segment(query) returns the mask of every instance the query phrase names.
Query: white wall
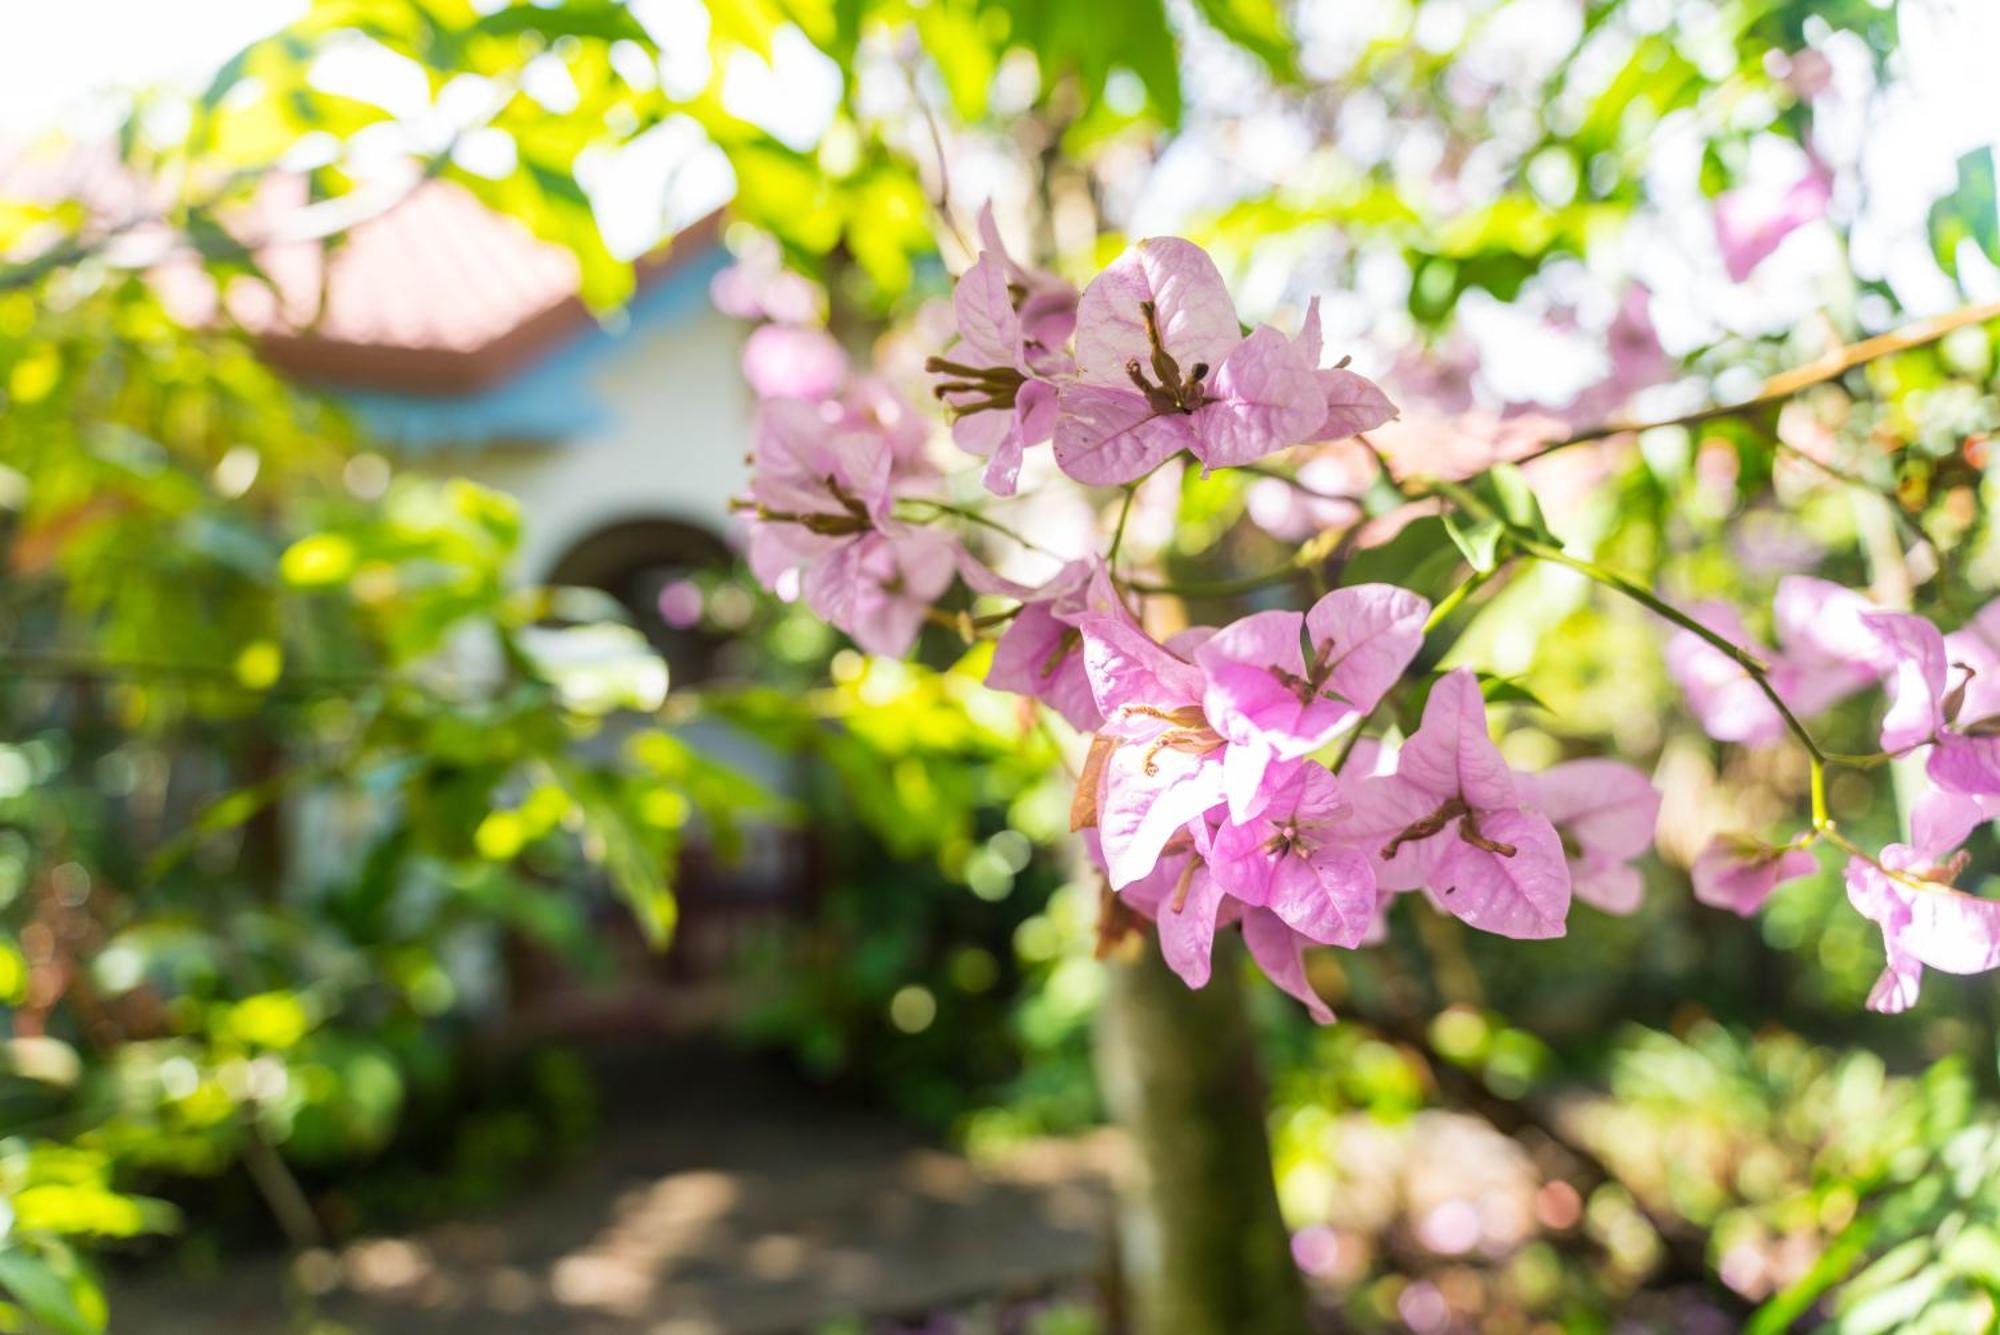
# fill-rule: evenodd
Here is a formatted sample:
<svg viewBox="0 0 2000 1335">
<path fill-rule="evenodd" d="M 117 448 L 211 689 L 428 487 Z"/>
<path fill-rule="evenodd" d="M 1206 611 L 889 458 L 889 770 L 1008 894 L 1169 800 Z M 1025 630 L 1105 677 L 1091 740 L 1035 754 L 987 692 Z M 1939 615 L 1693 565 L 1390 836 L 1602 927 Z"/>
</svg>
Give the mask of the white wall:
<svg viewBox="0 0 2000 1335">
<path fill-rule="evenodd" d="M 599 530 L 626 519 L 671 518 L 731 537 L 727 502 L 746 488 L 751 398 L 740 371 L 741 324 L 704 306 L 700 313 L 657 330 L 634 330 L 600 366 L 595 389 L 602 396 L 609 421 L 597 434 L 556 445 L 508 447 L 450 456 L 438 466 L 519 498 L 525 531 L 516 573 L 527 582 L 541 581 L 570 549 Z"/>
</svg>

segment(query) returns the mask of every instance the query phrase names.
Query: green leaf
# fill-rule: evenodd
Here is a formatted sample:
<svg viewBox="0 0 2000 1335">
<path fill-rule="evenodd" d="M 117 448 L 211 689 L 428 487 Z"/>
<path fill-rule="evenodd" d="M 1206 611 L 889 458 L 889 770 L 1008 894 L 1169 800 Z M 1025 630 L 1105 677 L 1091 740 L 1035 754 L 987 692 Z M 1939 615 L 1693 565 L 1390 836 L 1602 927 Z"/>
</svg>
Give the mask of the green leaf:
<svg viewBox="0 0 2000 1335">
<path fill-rule="evenodd" d="M 1447 534 L 1473 568 L 1482 574 L 1489 573 L 1495 568 L 1497 547 L 1504 530 L 1501 524 L 1491 521 L 1472 524 L 1459 514 L 1448 512 L 1441 517 Z"/>
<path fill-rule="evenodd" d="M 655 47 L 650 33 L 625 5 L 605 0 L 566 0 L 563 4 L 550 6 L 530 4 L 513 5 L 483 16 L 473 25 L 473 31 L 491 35 L 516 35 L 529 32 L 548 38 L 567 36 L 595 39 L 606 42 L 622 40 L 635 42 L 650 50 Z"/>
<path fill-rule="evenodd" d="M 1262 61 L 1277 80 L 1291 83 L 1298 78 L 1295 44 L 1277 0 L 1196 0 L 1196 7 L 1206 21 L 1224 36 Z"/>
<path fill-rule="evenodd" d="M 1806 1314 L 1825 1291 L 1848 1275 L 1866 1254 L 1877 1228 L 1877 1220 L 1865 1215 L 1857 1219 L 1834 1240 L 1804 1274 L 1754 1312 L 1744 1327 L 1744 1335 L 1780 1335 Z"/>
<path fill-rule="evenodd" d="M 1549 707 L 1539 696 L 1516 680 L 1481 671 L 1476 674 L 1483 697 L 1489 704 L 1511 703 L 1528 704 L 1546 711 Z"/>
<path fill-rule="evenodd" d="M 1967 1276 L 1989 1289 L 2000 1291 L 2000 1230 L 1989 1224 L 1972 1224 L 1963 1229 L 1945 1248 L 1943 1258 L 1945 1265 L 1956 1273 Z"/>
<path fill-rule="evenodd" d="M 1991 145 L 1964 154 L 1957 162 L 1957 182 L 1953 192 L 1934 203 L 1929 211 L 1928 226 L 1933 251 L 1941 267 L 1954 278 L 1958 277 L 1958 258 L 1963 242 L 1970 240 L 1991 260 L 2000 265 L 2000 203 L 1996 203 L 1995 163 Z"/>
<path fill-rule="evenodd" d="M 987 37 L 976 10 L 959 4 L 935 3 L 916 9 L 915 22 L 919 38 L 938 69 L 958 118 L 970 124 L 981 120 L 988 112 L 990 87 L 998 67 L 999 48 Z"/>
<path fill-rule="evenodd" d="M 1531 531 L 1540 537 L 1553 538 L 1530 484 L 1520 468 L 1510 462 L 1493 465 L 1488 474 L 1502 513 L 1514 525 Z"/>
<path fill-rule="evenodd" d="M 90 1319 L 78 1302 L 71 1283 L 42 1256 L 19 1248 L 0 1249 L 0 1288 L 8 1292 L 37 1321 L 61 1335 L 95 1335 L 103 1329 L 102 1323 Z"/>
</svg>

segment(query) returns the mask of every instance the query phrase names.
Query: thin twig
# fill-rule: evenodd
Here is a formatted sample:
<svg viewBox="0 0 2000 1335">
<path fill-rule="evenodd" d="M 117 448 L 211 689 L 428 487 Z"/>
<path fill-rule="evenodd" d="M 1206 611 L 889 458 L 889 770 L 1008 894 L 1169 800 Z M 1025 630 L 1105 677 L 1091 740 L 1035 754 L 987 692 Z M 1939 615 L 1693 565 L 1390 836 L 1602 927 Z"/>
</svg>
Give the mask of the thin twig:
<svg viewBox="0 0 2000 1335">
<path fill-rule="evenodd" d="M 1655 419 L 1615 418 L 1541 446 L 1513 462 L 1524 464 L 1575 445 L 1619 435 L 1678 426 L 1689 426 L 1720 418 L 1745 414 L 1780 403 L 1805 389 L 1831 381 L 1874 360 L 1936 343 L 1959 329 L 2000 320 L 2000 301 L 1968 305 L 1941 315 L 1920 320 L 1853 344 L 1833 348 L 1819 358 L 1766 379 L 1753 396 L 1727 404 L 1712 404 L 1685 414 Z"/>
<path fill-rule="evenodd" d="M 1060 554 L 1034 541 L 1015 529 L 971 508 L 923 497 L 900 497 L 900 503 L 924 505 L 939 513 L 951 515 L 1003 536 L 1031 551 L 1058 560 L 1063 559 Z"/>
</svg>

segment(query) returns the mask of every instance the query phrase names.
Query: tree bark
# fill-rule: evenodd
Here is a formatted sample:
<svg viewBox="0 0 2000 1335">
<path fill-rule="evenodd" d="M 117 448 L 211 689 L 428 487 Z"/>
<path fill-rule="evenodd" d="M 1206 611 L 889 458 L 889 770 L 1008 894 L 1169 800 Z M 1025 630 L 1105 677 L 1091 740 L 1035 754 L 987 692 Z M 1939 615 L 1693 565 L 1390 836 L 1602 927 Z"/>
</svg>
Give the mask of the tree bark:
<svg viewBox="0 0 2000 1335">
<path fill-rule="evenodd" d="M 1243 996 L 1239 949 L 1232 935 L 1217 938 L 1214 977 L 1206 989 L 1190 990 L 1172 973 L 1149 940 L 1132 961 L 1114 961 L 1098 1029 L 1097 1067 L 1107 1103 L 1132 1142 L 1134 1165 L 1120 1205 L 1120 1262 L 1135 1331 L 1143 1335 L 1214 1335 L 1218 1332 L 1303 1335 L 1311 1330 L 1302 1283 L 1278 1208 L 1266 1123 L 1266 1100 Z"/>
</svg>

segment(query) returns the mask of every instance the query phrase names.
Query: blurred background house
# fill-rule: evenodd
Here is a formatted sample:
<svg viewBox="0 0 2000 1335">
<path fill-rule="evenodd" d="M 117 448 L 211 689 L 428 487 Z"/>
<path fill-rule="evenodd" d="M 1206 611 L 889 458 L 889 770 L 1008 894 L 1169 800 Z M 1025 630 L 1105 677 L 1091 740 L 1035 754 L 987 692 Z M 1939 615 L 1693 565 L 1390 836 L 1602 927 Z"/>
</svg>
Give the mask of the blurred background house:
<svg viewBox="0 0 2000 1335">
<path fill-rule="evenodd" d="M 598 591 L 666 658 L 670 683 L 685 688 L 711 676 L 728 644 L 714 618 L 663 611 L 662 596 L 701 599 L 698 582 L 724 582 L 732 566 L 729 502 L 744 489 L 752 397 L 737 366 L 744 328 L 710 301 L 710 281 L 728 262 L 715 212 L 697 219 L 636 263 L 634 296 L 614 312 L 593 312 L 582 299 L 578 259 L 446 180 L 389 181 L 366 217 L 330 242 L 319 238 L 300 176 L 275 176 L 261 189 L 255 215 L 236 224 L 237 240 L 252 249 L 256 273 L 219 282 L 186 254 L 148 251 L 148 189 L 98 149 L 0 145 L 0 195 L 85 202 L 112 226 L 130 228 L 131 255 L 175 317 L 193 328 L 230 320 L 253 332 L 265 363 L 348 408 L 375 449 L 349 464 L 348 489 L 364 495 L 396 473 L 467 479 L 515 498 L 522 532 L 512 574 L 519 584 Z M 743 945 L 805 902 L 809 839 L 778 831 L 724 860 L 700 837 L 682 847 L 674 873 L 681 914 L 673 952 L 654 951 L 607 886 L 587 887 L 596 934 L 614 953 L 612 975 L 583 981 L 548 955 L 514 945 L 461 960 L 468 992 L 510 999 L 492 1012 L 513 1033 L 708 1029 L 736 1006 L 726 979 Z M 334 875 L 365 841 L 379 812 L 333 809 L 308 796 L 289 815 L 288 874 L 304 883 Z M 719 724 L 691 724 L 701 746 L 779 790 L 788 785 L 786 763 Z M 485 643 L 464 644 L 455 670 L 478 677 L 498 668 Z M 632 729 L 615 724 L 594 745 L 614 753 Z"/>
<path fill-rule="evenodd" d="M 750 400 L 737 367 L 739 329 L 709 303 L 708 282 L 726 263 L 714 215 L 701 219 L 639 265 L 636 294 L 628 306 L 600 320 L 584 306 L 575 258 L 447 182 L 429 181 L 351 233 L 329 256 L 312 244 L 286 248 L 265 262 L 281 317 L 270 321 L 255 307 L 238 313 L 267 328 L 259 343 L 268 363 L 347 402 L 399 465 L 469 477 L 520 501 L 524 533 L 517 574 L 523 581 L 595 587 L 612 595 L 667 655 L 677 682 L 705 674 L 706 646 L 664 623 L 658 594 L 677 579 L 727 566 L 728 502 L 742 489 Z"/>
</svg>

